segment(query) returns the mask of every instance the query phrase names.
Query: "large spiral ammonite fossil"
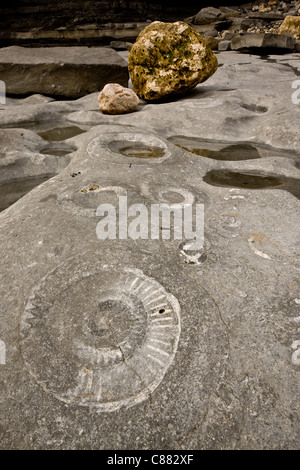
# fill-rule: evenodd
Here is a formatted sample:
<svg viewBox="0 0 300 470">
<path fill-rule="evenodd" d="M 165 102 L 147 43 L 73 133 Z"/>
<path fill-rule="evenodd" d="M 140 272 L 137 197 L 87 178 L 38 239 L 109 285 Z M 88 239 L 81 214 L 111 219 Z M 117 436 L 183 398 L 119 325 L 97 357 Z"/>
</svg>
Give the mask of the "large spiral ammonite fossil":
<svg viewBox="0 0 300 470">
<path fill-rule="evenodd" d="M 148 398 L 161 382 L 176 353 L 180 332 L 180 309 L 178 301 L 155 280 L 143 274 L 140 270 L 128 267 L 114 267 L 99 263 L 92 267 L 76 265 L 70 260 L 61 265 L 44 277 L 34 289 L 26 305 L 21 322 L 21 346 L 23 358 L 30 373 L 46 392 L 50 393 L 60 400 L 74 405 L 90 407 L 93 411 L 106 412 L 117 410 L 122 406 L 128 407 L 133 406 Z"/>
</svg>

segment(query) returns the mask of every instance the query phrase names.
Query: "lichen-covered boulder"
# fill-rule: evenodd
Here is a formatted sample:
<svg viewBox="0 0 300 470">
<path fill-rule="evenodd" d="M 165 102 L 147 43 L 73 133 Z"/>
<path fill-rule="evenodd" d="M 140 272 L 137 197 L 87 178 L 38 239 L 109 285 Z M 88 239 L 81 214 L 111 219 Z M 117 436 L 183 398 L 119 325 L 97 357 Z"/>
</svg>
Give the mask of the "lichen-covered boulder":
<svg viewBox="0 0 300 470">
<path fill-rule="evenodd" d="M 292 35 L 297 39 L 300 39 L 300 16 L 287 16 L 284 20 L 279 29 L 279 34 L 283 34 L 288 33 Z"/>
<path fill-rule="evenodd" d="M 104 114 L 110 114 L 112 115 L 129 113 L 135 110 L 139 103 L 139 99 L 135 92 L 132 89 L 126 88 L 116 83 L 110 83 L 105 85 L 101 92 L 99 93 L 98 98 L 98 104 L 100 111 Z"/>
<path fill-rule="evenodd" d="M 167 23 L 156 21 L 145 28 L 139 35 L 129 54 L 128 61 L 128 66 L 133 88 L 139 97 L 148 100 L 156 100 L 169 95 L 183 94 L 208 78 L 219 68 L 217 58 L 201 36 L 190 26 L 183 22 Z"/>
</svg>

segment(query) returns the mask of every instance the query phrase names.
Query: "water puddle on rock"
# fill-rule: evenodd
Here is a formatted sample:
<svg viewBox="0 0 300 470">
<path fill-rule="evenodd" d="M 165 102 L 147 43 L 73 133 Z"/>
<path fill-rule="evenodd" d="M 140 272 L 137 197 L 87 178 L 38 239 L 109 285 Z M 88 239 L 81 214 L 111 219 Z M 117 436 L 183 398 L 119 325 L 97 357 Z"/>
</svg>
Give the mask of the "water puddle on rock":
<svg viewBox="0 0 300 470">
<path fill-rule="evenodd" d="M 27 177 L 0 183 L 0 211 L 2 211 L 13 204 L 19 199 L 25 195 L 37 186 L 54 176 L 66 167 L 72 158 L 68 155 L 77 150 L 66 143 L 60 143 L 56 144 L 51 142 L 60 142 L 85 132 L 88 130 L 72 125 L 68 122 L 56 123 L 57 127 L 51 127 L 51 123 L 35 122 L 37 123 L 30 123 L 22 124 L 22 128 L 24 128 L 35 132 L 46 141 L 48 148 L 47 147 L 39 151 L 41 154 L 59 157 L 57 168 L 57 173 L 53 174 L 37 176 L 31 176 Z"/>
<path fill-rule="evenodd" d="M 13 204 L 19 199 L 25 195 L 37 186 L 56 175 L 52 174 L 50 175 L 45 175 L 32 177 L 22 178 L 3 183 L 0 184 L 0 212 L 7 208 Z"/>
<path fill-rule="evenodd" d="M 62 141 L 70 138 L 85 132 L 87 131 L 77 126 L 67 126 L 65 127 L 56 127 L 42 131 L 37 132 L 37 134 L 47 141 Z"/>
<path fill-rule="evenodd" d="M 266 158 L 285 158 L 291 160 L 296 168 L 300 170 L 300 156 L 292 152 L 251 144 L 246 142 L 242 143 L 230 143 L 207 141 L 199 138 L 184 136 L 173 136 L 167 139 L 174 144 L 182 148 L 202 157 L 220 161 L 234 162 Z M 278 188 L 283 189 L 289 192 L 300 200 L 300 179 L 294 178 L 288 178 L 284 176 L 273 174 L 267 174 L 260 170 L 238 171 L 223 169 L 218 170 L 211 170 L 204 176 L 203 180 L 210 185 L 233 188 L 258 189 Z"/>
<path fill-rule="evenodd" d="M 250 189 L 273 189 L 271 188 L 283 189 L 289 192 L 299 199 L 300 199 L 300 180 L 295 178 L 290 178 L 278 175 L 263 174 L 262 172 L 248 171 L 240 172 L 228 170 L 210 170 L 202 179 L 207 183 L 214 186 L 224 187 Z"/>
<path fill-rule="evenodd" d="M 45 148 L 47 149 L 40 150 L 40 152 L 41 154 L 57 156 L 65 156 L 75 151 L 74 149 L 53 148 L 51 148 L 49 149 Z"/>
<path fill-rule="evenodd" d="M 247 143 L 228 144 L 219 142 L 206 141 L 199 138 L 180 136 L 173 136 L 167 139 L 174 144 L 197 155 L 208 158 L 221 161 L 238 161 L 262 158 L 258 150 L 254 145 Z"/>
<path fill-rule="evenodd" d="M 108 148 L 113 151 L 116 152 L 116 151 L 127 157 L 144 158 L 158 158 L 164 156 L 164 149 L 158 147 L 142 144 L 144 143 L 132 141 L 125 144 L 124 142 L 120 141 L 114 141 L 108 144 Z"/>
<path fill-rule="evenodd" d="M 291 71 L 292 70 L 296 76 L 300 76 L 300 72 L 298 64 L 297 66 L 298 57 L 291 58 L 287 59 L 284 58 L 283 54 L 282 59 L 272 58 L 268 55 L 262 55 L 258 57 L 260 58 L 259 59 L 266 61 L 268 63 L 277 63 L 279 67 L 280 66 L 285 66 L 287 71 Z M 295 66 L 294 64 L 295 61 Z"/>
<path fill-rule="evenodd" d="M 239 144 L 235 145 L 229 145 L 218 150 L 210 148 L 200 148 L 188 147 L 180 146 L 195 154 L 216 160 L 223 161 L 239 161 L 244 160 L 257 159 L 261 158 L 259 153 L 257 149 L 253 146 L 249 144 Z M 204 147 L 204 143 L 202 146 Z M 212 145 L 209 146 L 212 147 Z"/>
<path fill-rule="evenodd" d="M 32 131 L 36 133 L 46 141 L 63 141 L 70 138 L 80 134 L 88 131 L 92 126 L 84 125 L 81 127 L 74 125 L 69 121 L 53 122 L 45 122 L 37 121 L 35 122 L 26 122 L 13 126 L 8 126 L 11 128 L 15 127 L 25 129 Z"/>
<path fill-rule="evenodd" d="M 277 157 L 286 158 L 292 160 L 298 169 L 300 165 L 300 156 L 288 151 L 283 151 L 279 149 L 274 149 L 270 147 L 265 147 L 245 142 L 243 143 L 229 143 L 208 141 L 200 138 L 184 136 L 178 136 L 169 137 L 168 140 L 174 144 L 197 155 L 208 158 L 220 161 L 240 161 L 264 158 L 273 157 Z"/>
</svg>

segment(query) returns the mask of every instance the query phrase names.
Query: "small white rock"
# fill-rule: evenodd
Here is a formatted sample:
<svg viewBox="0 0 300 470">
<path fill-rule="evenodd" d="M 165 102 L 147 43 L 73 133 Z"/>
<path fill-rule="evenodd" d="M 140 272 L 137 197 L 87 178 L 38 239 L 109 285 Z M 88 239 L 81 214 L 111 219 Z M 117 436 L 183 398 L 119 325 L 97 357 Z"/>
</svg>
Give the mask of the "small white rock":
<svg viewBox="0 0 300 470">
<path fill-rule="evenodd" d="M 126 88 L 116 83 L 110 83 L 105 85 L 101 92 L 99 93 L 98 98 L 98 103 L 100 111 L 105 114 L 109 114 L 113 115 L 133 112 L 139 104 L 139 99 L 135 92 L 132 89 Z"/>
</svg>

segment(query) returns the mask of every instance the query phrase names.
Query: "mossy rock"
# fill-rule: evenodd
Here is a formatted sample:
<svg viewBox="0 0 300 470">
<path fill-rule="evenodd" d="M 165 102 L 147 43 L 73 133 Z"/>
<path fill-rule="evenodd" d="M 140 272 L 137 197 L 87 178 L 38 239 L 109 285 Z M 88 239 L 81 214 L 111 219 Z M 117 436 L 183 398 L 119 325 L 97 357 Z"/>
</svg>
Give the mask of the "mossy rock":
<svg viewBox="0 0 300 470">
<path fill-rule="evenodd" d="M 139 35 L 129 54 L 128 67 L 134 90 L 139 97 L 146 100 L 156 100 L 171 95 L 183 94 L 209 78 L 218 68 L 217 58 L 200 34 L 187 24 L 183 22 L 168 23 L 156 21 L 145 28 Z"/>
<path fill-rule="evenodd" d="M 279 34 L 283 34 L 288 33 L 292 35 L 297 39 L 300 39 L 300 16 L 287 16 L 284 20 L 279 29 Z"/>
</svg>

